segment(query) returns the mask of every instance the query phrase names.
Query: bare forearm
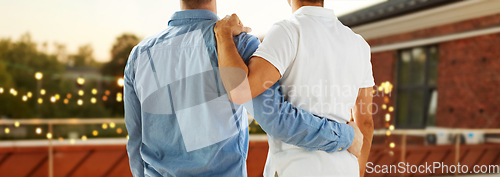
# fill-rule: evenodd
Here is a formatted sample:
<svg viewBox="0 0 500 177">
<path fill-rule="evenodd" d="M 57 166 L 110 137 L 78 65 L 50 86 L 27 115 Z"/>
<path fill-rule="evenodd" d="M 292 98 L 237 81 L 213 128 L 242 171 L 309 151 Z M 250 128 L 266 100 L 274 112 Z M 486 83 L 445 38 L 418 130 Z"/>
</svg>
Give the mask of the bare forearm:
<svg viewBox="0 0 500 177">
<path fill-rule="evenodd" d="M 225 33 L 216 34 L 217 38 L 217 46 L 219 69 L 221 75 L 221 79 L 225 88 L 229 95 L 230 99 L 234 102 L 238 104 L 242 104 L 252 99 L 250 93 L 250 89 L 248 83 L 248 67 L 241 58 L 237 50 L 232 37 L 231 34 Z"/>
<path fill-rule="evenodd" d="M 237 68 L 243 70 L 246 76 L 248 73 L 248 67 L 241 58 L 234 43 L 233 39 L 230 33 L 224 33 L 222 34 L 218 33 L 217 35 L 216 33 L 217 41 L 217 47 L 218 59 L 219 67 L 222 68 Z"/>
<path fill-rule="evenodd" d="M 364 174 L 370 151 L 372 143 L 373 137 L 373 132 L 374 130 L 373 125 L 373 121 L 368 121 L 371 120 L 371 115 L 369 119 L 370 120 L 366 120 L 367 122 L 362 123 L 358 125 L 363 135 L 363 142 L 360 159 L 358 157 L 359 167 L 361 177 L 365 175 Z"/>
</svg>

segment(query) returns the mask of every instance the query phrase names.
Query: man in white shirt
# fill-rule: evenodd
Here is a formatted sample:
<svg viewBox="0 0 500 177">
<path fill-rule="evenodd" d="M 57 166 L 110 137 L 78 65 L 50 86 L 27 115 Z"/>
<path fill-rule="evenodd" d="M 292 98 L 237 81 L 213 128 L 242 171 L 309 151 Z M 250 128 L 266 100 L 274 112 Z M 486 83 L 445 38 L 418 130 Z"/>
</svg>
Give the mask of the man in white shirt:
<svg viewBox="0 0 500 177">
<path fill-rule="evenodd" d="M 286 100 L 300 108 L 341 123 L 348 123 L 352 117 L 364 136 L 362 149 L 359 158 L 346 151 L 331 153 L 319 151 L 309 151 L 269 137 L 269 151 L 264 176 L 363 176 L 373 136 L 373 122 L 371 113 L 372 101 L 372 88 L 374 84 L 370 59 L 370 47 L 363 38 L 353 32 L 339 21 L 332 10 L 323 8 L 323 0 L 288 0 L 293 12 L 291 19 L 275 23 L 247 65 L 241 60 L 232 40 L 232 34 L 248 30 L 241 23 L 236 15 L 229 16 L 218 22 L 214 30 L 216 34 L 221 75 L 224 86 L 230 94 L 230 98 L 234 103 L 242 104 L 256 97 L 279 80 Z"/>
</svg>

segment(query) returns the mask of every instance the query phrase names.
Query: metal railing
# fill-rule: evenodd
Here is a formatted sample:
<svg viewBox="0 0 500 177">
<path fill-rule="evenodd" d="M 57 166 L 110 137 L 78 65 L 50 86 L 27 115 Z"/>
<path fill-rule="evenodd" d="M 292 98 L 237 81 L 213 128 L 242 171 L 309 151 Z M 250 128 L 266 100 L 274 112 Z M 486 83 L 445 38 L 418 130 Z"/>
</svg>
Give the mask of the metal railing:
<svg viewBox="0 0 500 177">
<path fill-rule="evenodd" d="M 95 118 L 89 119 L 69 118 L 64 119 L 0 119 L 0 125 L 18 125 L 16 126 L 23 125 L 48 125 L 48 133 L 51 133 L 51 138 L 47 137 L 48 145 L 48 177 L 54 177 L 53 156 L 53 125 L 71 125 L 94 124 L 108 124 L 106 123 L 124 124 L 125 120 L 122 118 Z"/>
<path fill-rule="evenodd" d="M 389 135 L 401 135 L 401 162 L 406 162 L 406 156 L 407 136 L 425 136 L 431 134 L 436 134 L 445 132 L 449 135 L 454 135 L 454 148 L 455 154 L 454 161 L 454 165 L 458 165 L 460 158 L 460 148 L 462 141 L 460 139 L 464 132 L 480 132 L 484 134 L 484 135 L 489 134 L 500 134 L 500 129 L 473 129 L 451 128 L 446 129 L 413 129 L 409 130 L 399 129 L 394 130 L 380 129 L 374 131 L 374 136 L 387 136 L 389 131 Z M 458 175 L 457 171 L 454 175 Z"/>
<path fill-rule="evenodd" d="M 419 129 L 404 130 L 400 129 L 393 130 L 383 129 L 374 130 L 374 136 L 383 136 L 388 134 L 388 132 L 392 135 L 401 135 L 401 162 L 405 162 L 406 156 L 407 136 L 425 136 L 429 134 L 436 134 L 444 131 L 448 134 L 455 135 L 455 164 L 458 164 L 460 157 L 460 135 L 464 132 L 472 131 L 481 132 L 485 134 L 500 134 L 500 129 Z M 89 119 L 71 118 L 64 119 L 0 119 L 0 125 L 48 125 L 48 133 L 53 134 L 52 125 L 71 125 L 94 124 L 107 124 L 111 123 L 120 124 L 124 124 L 125 120 L 122 118 L 93 118 Z M 46 140 L 38 140 L 35 144 L 44 146 L 44 144 L 48 146 L 48 169 L 48 177 L 53 177 L 54 172 L 53 169 L 53 149 L 54 145 L 53 141 L 53 137 Z M 96 140 L 98 141 L 89 141 L 86 143 L 94 145 L 102 143 L 106 144 L 124 144 L 127 142 L 125 141 Z M 267 141 L 267 135 L 252 135 L 249 141 Z M 41 143 L 48 140 L 48 145 L 45 143 Z M 29 143 L 24 143 L 25 145 L 29 145 Z"/>
</svg>

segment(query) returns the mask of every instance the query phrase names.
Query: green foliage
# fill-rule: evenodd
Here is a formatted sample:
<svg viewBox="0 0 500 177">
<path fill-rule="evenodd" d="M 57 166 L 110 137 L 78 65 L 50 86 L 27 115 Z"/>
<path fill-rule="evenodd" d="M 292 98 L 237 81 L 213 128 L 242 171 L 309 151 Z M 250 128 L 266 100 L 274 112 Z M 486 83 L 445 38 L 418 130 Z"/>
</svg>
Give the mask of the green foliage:
<svg viewBox="0 0 500 177">
<path fill-rule="evenodd" d="M 122 77 L 123 75 L 125 66 L 129 55 L 134 46 L 138 44 L 141 40 L 139 38 L 132 34 L 124 34 L 120 36 L 116 39 L 116 40 L 111 51 L 111 61 L 107 63 L 103 66 L 101 74 L 105 75 L 109 75 L 118 77 Z"/>
<path fill-rule="evenodd" d="M 93 55 L 93 49 L 91 45 L 84 45 L 79 48 L 76 54 L 66 54 L 66 47 L 62 44 L 55 43 L 56 51 L 53 55 L 46 52 L 47 43 L 44 43 L 40 46 L 42 50 L 37 49 L 38 44 L 32 41 L 30 34 L 26 32 L 19 40 L 15 41 L 8 39 L 0 39 L 0 88 L 4 89 L 0 96 L 0 118 L 4 117 L 9 118 L 84 118 L 113 117 L 123 117 L 123 102 L 116 102 L 116 92 L 122 92 L 122 88 L 116 84 L 116 79 L 108 79 L 122 77 L 126 61 L 131 50 L 140 40 L 135 36 L 130 34 L 125 34 L 117 38 L 112 50 L 112 60 L 104 65 L 95 61 Z M 87 79 L 86 83 L 82 86 L 77 85 L 75 81 L 75 70 L 82 69 L 101 70 L 103 75 L 101 78 L 109 78 L 106 80 L 97 80 Z M 106 102 L 102 100 L 105 90 L 110 90 L 111 94 Z M 53 104 L 50 100 L 50 97 L 56 94 L 59 94 L 61 98 Z M 34 76 L 36 72 L 43 72 L 43 80 L 37 81 Z M 21 98 L 29 92 L 34 96 L 26 101 Z M 45 89 L 47 93 L 44 95 L 39 95 L 38 84 L 40 84 L 40 89 Z M 95 88 L 101 88 L 98 94 L 94 95 L 90 91 Z M 63 103 L 67 94 L 71 94 L 72 98 L 68 99 L 68 104 Z M 19 93 L 15 96 L 8 92 L 13 88 Z M 43 99 L 43 103 L 38 105 L 37 98 L 38 96 Z M 85 93 L 82 97 L 77 94 L 81 88 Z M 77 105 L 77 99 L 83 100 L 84 105 Z M 90 103 L 93 97 L 98 101 L 94 104 Z M 68 73 L 72 69 L 72 74 Z"/>
</svg>

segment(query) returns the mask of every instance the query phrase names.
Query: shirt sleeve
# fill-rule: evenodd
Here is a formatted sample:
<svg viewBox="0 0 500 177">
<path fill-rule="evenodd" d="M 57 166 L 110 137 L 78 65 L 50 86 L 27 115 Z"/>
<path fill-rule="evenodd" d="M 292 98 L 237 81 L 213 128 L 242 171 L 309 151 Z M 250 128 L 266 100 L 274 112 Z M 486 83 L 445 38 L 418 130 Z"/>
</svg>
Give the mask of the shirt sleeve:
<svg viewBox="0 0 500 177">
<path fill-rule="evenodd" d="M 237 49 L 241 57 L 247 65 L 252 55 L 255 51 L 256 51 L 260 44 L 261 44 L 259 39 L 256 37 L 252 35 L 250 35 L 246 33 L 241 33 L 240 35 L 236 36 L 233 38 L 235 43 L 237 47 Z"/>
<path fill-rule="evenodd" d="M 360 86 L 360 88 L 374 87 L 373 86 L 375 85 L 372 68 L 371 57 L 370 47 L 369 47 L 367 43 L 368 49 L 367 60 L 365 60 L 366 62 L 366 66 L 367 66 L 365 70 L 365 74 L 363 82 Z"/>
<path fill-rule="evenodd" d="M 279 81 L 267 90 L 252 100 L 253 110 L 252 115 L 266 133 L 273 138 L 305 149 L 309 151 L 313 151 L 320 150 L 328 152 L 334 152 L 347 150 L 352 144 L 354 137 L 354 130 L 350 125 L 336 122 L 323 117 L 316 116 L 304 110 L 296 108 L 290 103 L 284 100 L 283 95 L 280 89 Z"/>
<path fill-rule="evenodd" d="M 144 177 L 144 168 L 143 161 L 142 157 L 140 153 L 140 147 L 142 143 L 141 108 L 139 100 L 135 91 L 134 84 L 133 84 L 135 79 L 134 75 L 134 62 L 137 57 L 137 47 L 134 47 L 129 57 L 129 59 L 125 68 L 124 79 L 124 91 L 123 89 L 124 98 L 125 122 L 129 137 L 126 148 L 129 158 L 129 162 L 131 171 L 134 177 Z"/>
<path fill-rule="evenodd" d="M 286 25 L 285 21 L 276 23 L 272 26 L 270 30 L 266 35 L 262 43 L 257 50 L 253 55 L 254 56 L 260 57 L 266 60 L 276 67 L 279 71 L 282 77 L 286 70 L 295 58 L 297 49 L 297 43 L 293 34 L 290 28 Z"/>
<path fill-rule="evenodd" d="M 280 90 L 279 81 L 273 85 L 273 86 L 257 97 L 252 100 L 252 108 L 248 108 L 254 118 L 268 135 L 275 139 L 280 140 L 286 143 L 298 146 L 310 151 L 319 150 L 330 152 L 342 151 L 348 149 L 351 145 L 354 138 L 354 129 L 349 125 L 331 121 L 329 119 L 316 116 L 304 110 L 296 108 L 289 102 L 284 100 L 283 95 Z M 259 46 L 260 42 L 256 37 L 244 33 L 234 38 L 239 54 L 247 64 L 252 55 L 256 56 L 254 52 L 259 48 L 260 51 L 262 45 Z"/>
</svg>

